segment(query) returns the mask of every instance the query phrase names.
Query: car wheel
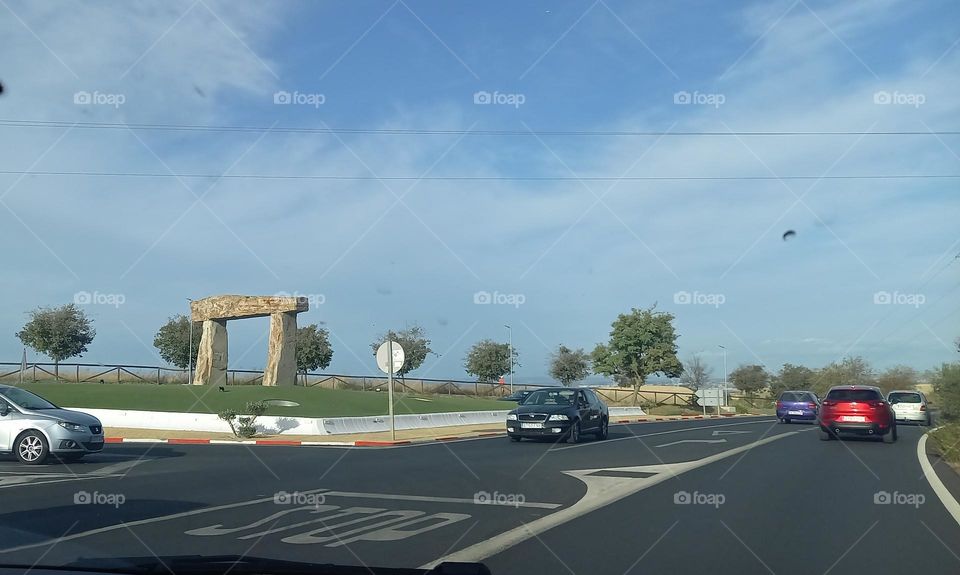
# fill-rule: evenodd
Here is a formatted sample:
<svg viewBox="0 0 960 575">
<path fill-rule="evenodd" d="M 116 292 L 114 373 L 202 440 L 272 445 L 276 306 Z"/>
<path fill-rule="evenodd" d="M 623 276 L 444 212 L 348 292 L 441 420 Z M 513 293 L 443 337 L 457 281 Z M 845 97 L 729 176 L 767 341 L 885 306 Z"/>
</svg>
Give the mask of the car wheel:
<svg viewBox="0 0 960 575">
<path fill-rule="evenodd" d="M 786 418 L 782 421 L 786 424 L 790 424 L 791 422 L 791 420 L 787 418 Z"/>
<path fill-rule="evenodd" d="M 19 436 L 14 444 L 14 453 L 20 462 L 30 465 L 38 465 L 44 462 L 49 454 L 49 448 L 45 438 L 39 431 L 27 431 Z"/>
<path fill-rule="evenodd" d="M 522 437 L 513 435 L 510 435 L 509 437 L 511 441 L 516 442 L 520 442 L 522 439 Z"/>
<path fill-rule="evenodd" d="M 819 431 L 819 437 L 821 441 L 827 441 L 835 439 L 833 434 L 821 427 Z"/>
<path fill-rule="evenodd" d="M 932 421 L 930 416 L 928 415 L 925 422 L 924 423 L 925 426 L 929 427 L 932 425 Z"/>
<path fill-rule="evenodd" d="M 580 422 L 576 421 L 569 431 L 567 439 L 568 443 L 578 443 L 580 439 L 580 433 L 581 429 Z"/>
<path fill-rule="evenodd" d="M 896 425 L 895 424 L 887 434 L 883 436 L 883 442 L 886 443 L 891 444 L 896 442 L 898 438 Z"/>
<path fill-rule="evenodd" d="M 605 440 L 608 436 L 608 432 L 609 422 L 607 419 L 603 419 L 601 423 L 600 429 L 596 435 L 599 440 Z"/>
</svg>

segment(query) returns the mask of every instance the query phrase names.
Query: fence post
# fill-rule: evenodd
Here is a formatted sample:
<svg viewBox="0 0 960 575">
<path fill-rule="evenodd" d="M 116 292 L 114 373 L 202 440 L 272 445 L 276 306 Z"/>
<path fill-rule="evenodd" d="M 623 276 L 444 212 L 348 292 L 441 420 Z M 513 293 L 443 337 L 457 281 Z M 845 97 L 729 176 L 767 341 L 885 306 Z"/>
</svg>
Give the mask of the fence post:
<svg viewBox="0 0 960 575">
<path fill-rule="evenodd" d="M 117 382 L 118 384 L 121 383 L 121 369 L 119 366 L 115 369 L 117 369 Z"/>
<path fill-rule="evenodd" d="M 160 385 L 161 383 L 161 371 L 159 367 L 157 369 L 157 384 Z"/>
<path fill-rule="evenodd" d="M 76 382 L 79 383 L 80 381 L 80 368 L 79 363 L 76 367 Z"/>
<path fill-rule="evenodd" d="M 35 384 L 36 382 L 36 371 L 37 367 L 35 363 L 33 366 L 33 375 L 32 380 Z"/>
</svg>

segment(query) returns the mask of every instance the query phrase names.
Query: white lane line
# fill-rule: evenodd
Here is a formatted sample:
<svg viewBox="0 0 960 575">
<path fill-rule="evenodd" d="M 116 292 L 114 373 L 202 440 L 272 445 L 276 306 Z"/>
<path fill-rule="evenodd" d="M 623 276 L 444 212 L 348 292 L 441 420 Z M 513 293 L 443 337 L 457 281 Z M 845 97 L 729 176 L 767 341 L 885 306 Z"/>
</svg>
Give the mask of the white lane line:
<svg viewBox="0 0 960 575">
<path fill-rule="evenodd" d="M 654 446 L 660 448 L 667 447 L 679 444 L 698 443 L 714 444 L 721 443 L 726 443 L 726 439 L 718 439 L 714 440 L 702 439 L 693 439 L 689 440 L 680 440 L 668 443 Z"/>
<path fill-rule="evenodd" d="M 118 530 L 122 530 L 137 526 L 155 523 L 212 512 L 227 509 L 231 509 L 274 501 L 275 496 L 261 498 L 235 503 L 203 508 L 174 514 L 117 524 L 90 530 L 40 542 L 0 549 L 0 554 L 9 553 L 42 546 L 58 544 L 67 541 Z M 325 491 L 324 489 L 316 489 L 297 492 L 303 494 L 317 493 Z"/>
<path fill-rule="evenodd" d="M 959 525 L 960 523 L 960 503 L 956 500 L 937 475 L 927 457 L 925 448 L 928 434 L 923 434 L 920 439 L 917 445 L 917 454 L 923 473 L 931 487 L 942 503 L 948 512 Z"/>
<path fill-rule="evenodd" d="M 430 569 L 445 561 L 479 562 L 558 526 L 686 472 L 721 460 L 759 446 L 801 433 L 794 431 L 769 437 L 701 459 L 689 462 L 620 468 L 640 472 L 653 472 L 650 476 L 642 479 L 630 478 L 619 479 L 591 476 L 597 470 L 581 470 L 565 472 L 587 483 L 587 494 L 573 505 L 489 538 L 483 541 L 439 558 L 420 567 L 420 569 Z"/>
<path fill-rule="evenodd" d="M 771 423 L 773 419 L 754 421 L 704 426 L 699 426 L 635 435 L 585 443 L 571 445 L 550 450 L 552 452 L 560 451 L 577 448 L 592 446 L 607 445 L 616 441 L 634 440 L 647 437 L 677 433 L 683 433 L 707 429 L 754 424 Z"/>
<path fill-rule="evenodd" d="M 406 495 L 371 493 L 335 491 L 327 491 L 322 494 L 326 497 L 342 497 L 396 500 L 450 503 L 463 503 L 477 505 L 553 509 L 560 508 L 562 504 L 535 502 L 497 502 L 491 499 L 484 501 L 473 498 L 461 498 L 430 496 Z"/>
</svg>

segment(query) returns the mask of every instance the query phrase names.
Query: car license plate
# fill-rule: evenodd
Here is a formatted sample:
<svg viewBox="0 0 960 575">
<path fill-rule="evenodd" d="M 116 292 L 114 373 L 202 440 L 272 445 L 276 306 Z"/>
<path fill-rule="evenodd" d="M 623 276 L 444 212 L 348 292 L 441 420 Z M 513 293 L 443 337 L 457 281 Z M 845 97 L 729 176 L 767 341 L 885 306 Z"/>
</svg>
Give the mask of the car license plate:
<svg viewBox="0 0 960 575">
<path fill-rule="evenodd" d="M 520 425 L 521 428 L 534 429 L 543 429 L 543 422 L 522 422 Z"/>
<path fill-rule="evenodd" d="M 865 422 L 866 420 L 865 416 L 842 416 L 839 420 L 846 422 Z"/>
<path fill-rule="evenodd" d="M 803 415 L 803 412 L 799 410 L 792 410 L 787 412 L 790 415 Z"/>
</svg>

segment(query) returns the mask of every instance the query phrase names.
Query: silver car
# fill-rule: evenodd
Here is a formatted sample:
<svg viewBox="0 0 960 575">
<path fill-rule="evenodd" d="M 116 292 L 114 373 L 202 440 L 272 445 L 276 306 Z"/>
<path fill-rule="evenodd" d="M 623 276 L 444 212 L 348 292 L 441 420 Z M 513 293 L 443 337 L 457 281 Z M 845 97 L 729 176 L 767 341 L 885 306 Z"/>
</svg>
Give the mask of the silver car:
<svg viewBox="0 0 960 575">
<path fill-rule="evenodd" d="M 12 453 L 24 464 L 41 464 L 52 454 L 64 461 L 75 461 L 87 454 L 102 451 L 104 443 L 103 429 L 100 420 L 89 414 L 60 408 L 39 396 L 21 388 L 0 385 L 0 453 Z"/>
<path fill-rule="evenodd" d="M 911 422 L 929 426 L 931 425 L 931 416 L 925 395 L 921 392 L 909 390 L 894 390 L 888 394 L 887 398 L 888 402 L 895 412 L 897 421 Z"/>
</svg>

